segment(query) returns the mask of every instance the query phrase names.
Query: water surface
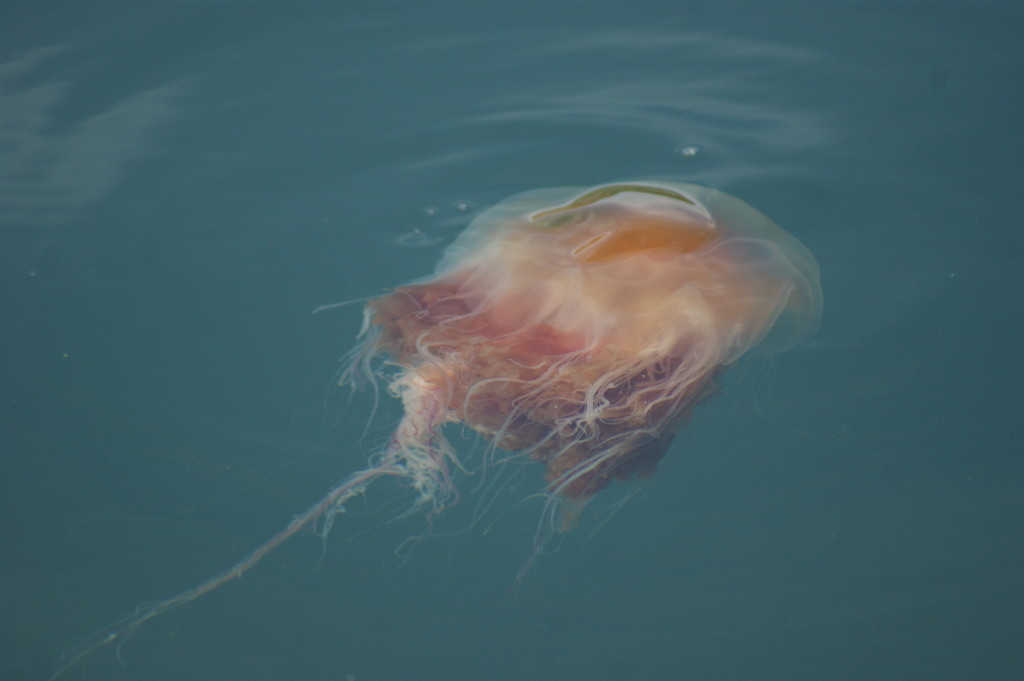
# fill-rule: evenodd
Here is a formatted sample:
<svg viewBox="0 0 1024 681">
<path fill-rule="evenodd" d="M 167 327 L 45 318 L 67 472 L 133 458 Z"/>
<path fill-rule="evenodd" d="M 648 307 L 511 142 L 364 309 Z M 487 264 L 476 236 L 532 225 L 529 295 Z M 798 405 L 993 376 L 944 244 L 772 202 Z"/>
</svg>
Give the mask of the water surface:
<svg viewBox="0 0 1024 681">
<path fill-rule="evenodd" d="M 0 31 L 0 270 L 3 313 L 3 449 L 0 458 L 0 679 L 45 680 L 65 649 L 143 601 L 171 595 L 230 565 L 363 462 L 397 417 L 397 405 L 385 400 L 369 428 L 371 397 L 333 391 L 331 381 L 360 326 L 358 304 L 312 315 L 318 305 L 370 296 L 431 271 L 442 250 L 479 210 L 520 190 L 665 175 L 720 189 L 747 200 L 805 243 L 821 263 L 826 302 L 821 334 L 776 360 L 752 359 L 733 370 L 722 396 L 700 409 L 652 481 L 611 491 L 512 596 L 508 592 L 538 523 L 540 472 L 527 469 L 503 486 L 482 486 L 436 524 L 430 540 L 403 544 L 427 529 L 420 518 L 385 523 L 401 510 L 402 490 L 384 487 L 344 518 L 326 545 L 310 535 L 293 540 L 238 583 L 146 626 L 115 653 L 105 649 L 69 673 L 67 679 L 428 680 L 603 679 L 1015 679 L 1021 677 L 1021 326 L 1021 11 L 1014 3 L 570 3 L 63 3 L 15 3 Z M 458 441 L 472 463 L 472 440 Z"/>
</svg>

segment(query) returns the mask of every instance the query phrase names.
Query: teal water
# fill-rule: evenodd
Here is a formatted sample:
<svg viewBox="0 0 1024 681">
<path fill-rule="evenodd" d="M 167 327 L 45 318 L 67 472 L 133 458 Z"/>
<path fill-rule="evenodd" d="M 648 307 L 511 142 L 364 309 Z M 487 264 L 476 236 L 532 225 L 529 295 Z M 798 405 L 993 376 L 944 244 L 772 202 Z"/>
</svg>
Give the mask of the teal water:
<svg viewBox="0 0 1024 681">
<path fill-rule="evenodd" d="M 0 311 L 3 320 L 0 424 L 0 680 L 43 681 L 75 644 L 142 603 L 185 590 L 239 559 L 363 462 L 399 415 L 392 399 L 371 415 L 372 396 L 332 389 L 339 362 L 360 328 L 359 305 L 310 314 L 319 305 L 369 296 L 430 272 L 444 248 L 478 211 L 520 190 L 670 175 L 739 195 L 799 238 L 820 260 L 826 313 L 817 337 L 773 360 L 753 359 L 734 368 L 720 397 L 700 409 L 652 480 L 609 489 L 516 591 L 510 591 L 539 521 L 541 473 L 528 467 L 492 485 L 465 476 L 462 502 L 428 529 L 420 517 L 401 518 L 403 490 L 383 486 L 341 519 L 328 541 L 298 536 L 238 582 L 149 624 L 115 650 L 103 649 L 66 673 L 74 680 L 606 680 L 1017 679 L 1022 677 L 1022 364 L 1022 13 L 1019 3 L 487 2 L 352 3 L 8 3 L 0 32 Z M 453 435 L 471 464 L 474 441 Z"/>
</svg>

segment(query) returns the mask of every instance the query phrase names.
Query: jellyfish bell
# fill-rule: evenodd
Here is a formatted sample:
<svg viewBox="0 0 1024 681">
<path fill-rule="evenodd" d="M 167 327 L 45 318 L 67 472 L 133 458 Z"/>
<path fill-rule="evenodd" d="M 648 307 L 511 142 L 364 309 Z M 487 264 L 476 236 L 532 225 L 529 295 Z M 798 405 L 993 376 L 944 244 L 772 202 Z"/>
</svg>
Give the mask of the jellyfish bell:
<svg viewBox="0 0 1024 681">
<path fill-rule="evenodd" d="M 409 451 L 442 441 L 441 428 L 446 422 L 464 423 L 504 450 L 522 451 L 545 465 L 552 499 L 584 501 L 615 480 L 650 474 L 695 406 L 714 392 L 718 373 L 766 338 L 778 350 L 815 331 L 822 306 L 815 260 L 801 244 L 748 205 L 721 192 L 677 182 L 641 181 L 582 188 L 547 189 L 514 196 L 478 216 L 446 252 L 433 275 L 372 300 L 367 307 L 367 335 L 361 358 L 384 354 L 401 368 L 391 384 L 417 422 L 399 429 L 415 435 Z"/>
<path fill-rule="evenodd" d="M 479 433 L 497 449 L 520 452 L 546 466 L 548 510 L 555 530 L 570 527 L 586 501 L 614 481 L 650 475 L 695 407 L 714 393 L 721 372 L 757 346 L 776 352 L 815 332 L 822 306 L 817 264 L 801 243 L 748 205 L 721 192 L 673 181 L 643 180 L 583 188 L 544 189 L 516 195 L 479 215 L 446 251 L 433 274 L 367 302 L 363 330 L 341 382 L 359 385 L 386 375 L 391 393 L 402 400 L 403 415 L 386 446 L 373 454 L 367 466 L 336 483 L 327 494 L 236 563 L 183 593 L 143 605 L 68 651 L 50 680 L 59 678 L 93 652 L 117 643 L 151 620 L 242 576 L 277 546 L 306 528 L 326 537 L 347 502 L 360 495 L 378 478 L 396 478 L 415 490 L 412 508 L 434 516 L 459 498 L 448 471 L 460 459 L 443 434 L 446 423 L 461 423 Z M 531 562 L 544 542 L 536 540 Z"/>
</svg>

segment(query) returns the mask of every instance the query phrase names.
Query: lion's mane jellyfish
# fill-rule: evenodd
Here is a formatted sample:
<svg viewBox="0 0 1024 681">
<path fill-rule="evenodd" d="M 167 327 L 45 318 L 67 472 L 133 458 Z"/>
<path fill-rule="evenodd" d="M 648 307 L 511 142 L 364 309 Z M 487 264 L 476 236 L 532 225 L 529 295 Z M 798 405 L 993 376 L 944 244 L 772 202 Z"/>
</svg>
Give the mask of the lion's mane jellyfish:
<svg viewBox="0 0 1024 681">
<path fill-rule="evenodd" d="M 362 361 L 381 352 L 401 368 L 390 387 L 404 402 L 406 416 L 394 443 L 414 471 L 421 452 L 449 452 L 439 429 L 447 422 L 463 422 L 504 450 L 522 451 L 546 466 L 549 492 L 557 499 L 582 502 L 615 480 L 650 474 L 695 406 L 714 392 L 716 375 L 774 331 L 774 344 L 790 344 L 816 329 L 821 303 L 817 267 L 811 255 L 793 238 L 741 201 L 714 190 L 671 182 L 629 182 L 585 190 L 577 188 L 532 191 L 514 197 L 481 214 L 448 250 L 431 278 L 399 288 L 368 303 Z M 430 494 L 435 480 L 423 480 Z"/>
<path fill-rule="evenodd" d="M 414 506 L 434 515 L 458 498 L 448 472 L 458 458 L 442 432 L 446 423 L 460 423 L 473 429 L 499 449 L 520 452 L 546 466 L 548 509 L 562 508 L 561 529 L 570 526 L 585 502 L 613 481 L 650 475 L 695 407 L 714 393 L 720 372 L 757 345 L 777 351 L 816 331 L 822 304 L 817 265 L 808 251 L 794 238 L 743 202 L 718 191 L 672 181 L 635 181 L 595 187 L 538 190 L 517 195 L 480 214 L 445 253 L 432 276 L 397 288 L 367 303 L 361 339 L 341 380 L 355 385 L 387 378 L 390 393 L 402 399 L 404 413 L 387 446 L 372 457 L 369 466 L 337 484 L 328 494 L 240 562 L 193 589 L 141 609 L 74 649 L 57 676 L 86 654 L 123 637 L 157 615 L 192 600 L 241 575 L 282 542 L 306 527 L 326 535 L 346 503 L 379 477 L 397 477 L 415 490 Z"/>
</svg>

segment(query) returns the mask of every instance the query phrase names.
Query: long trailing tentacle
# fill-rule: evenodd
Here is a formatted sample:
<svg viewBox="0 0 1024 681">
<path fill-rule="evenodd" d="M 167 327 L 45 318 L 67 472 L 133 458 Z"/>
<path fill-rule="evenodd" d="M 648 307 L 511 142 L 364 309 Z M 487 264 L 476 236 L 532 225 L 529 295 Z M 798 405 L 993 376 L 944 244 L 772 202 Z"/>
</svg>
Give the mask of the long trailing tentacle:
<svg viewBox="0 0 1024 681">
<path fill-rule="evenodd" d="M 133 613 L 113 622 L 64 654 L 64 660 L 48 680 L 55 681 L 91 654 L 114 644 L 118 647 L 134 632 L 151 620 L 197 599 L 246 573 L 272 551 L 302 530 L 314 530 L 324 538 L 329 534 L 338 515 L 345 512 L 344 505 L 353 498 L 362 495 L 374 480 L 384 477 L 394 477 L 406 480 L 418 494 L 410 511 L 425 509 L 431 517 L 452 504 L 457 497 L 449 477 L 447 463 L 455 455 L 439 430 L 445 419 L 445 413 L 432 394 L 412 375 L 403 381 L 401 387 L 407 413 L 396 430 L 387 448 L 371 461 L 370 467 L 355 473 L 338 483 L 322 498 L 303 512 L 295 516 L 288 525 L 232 566 L 218 573 L 199 585 L 166 599 L 140 605 Z"/>
</svg>

